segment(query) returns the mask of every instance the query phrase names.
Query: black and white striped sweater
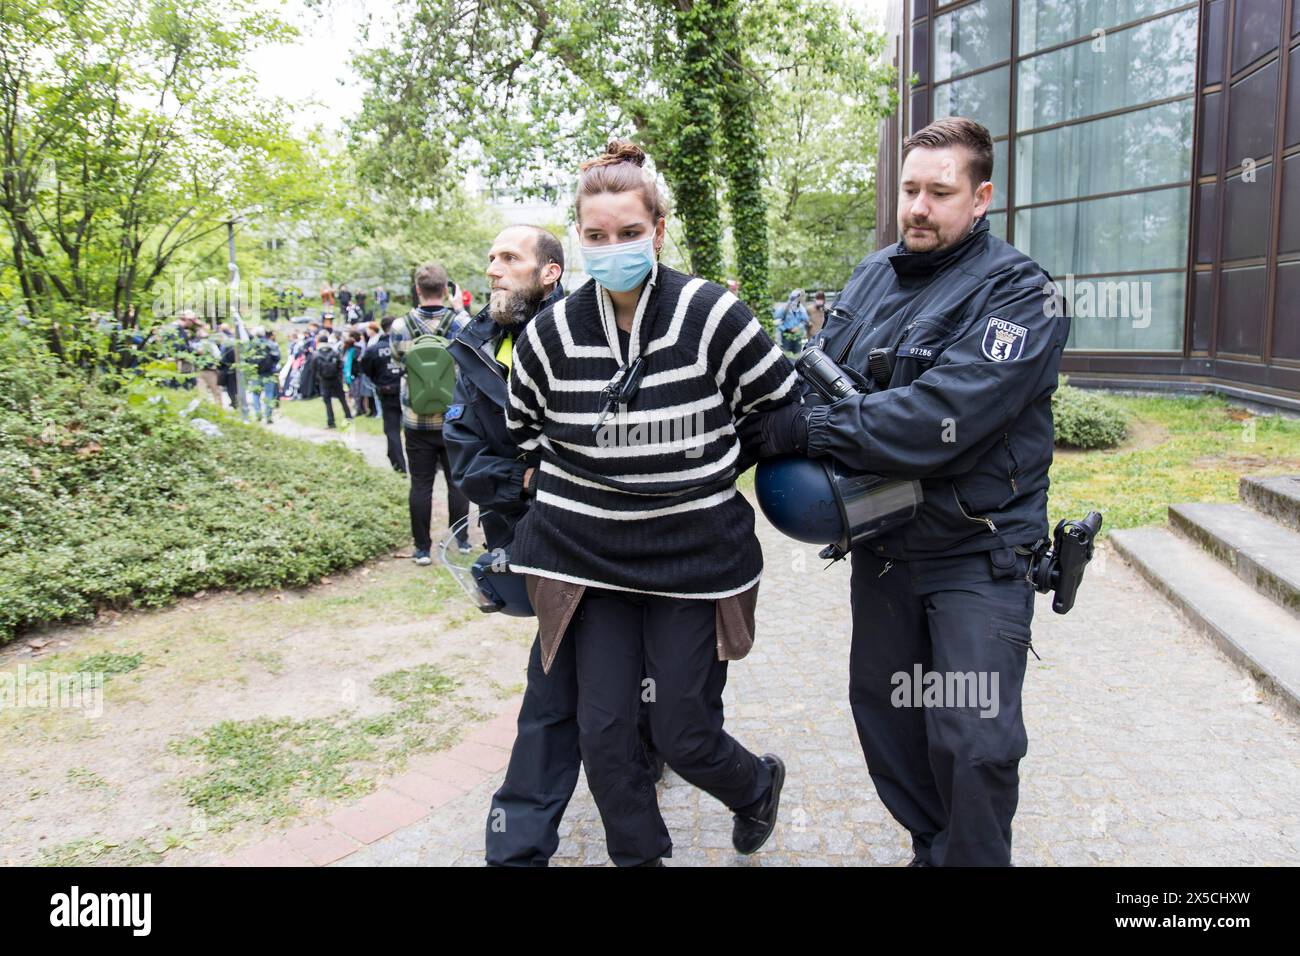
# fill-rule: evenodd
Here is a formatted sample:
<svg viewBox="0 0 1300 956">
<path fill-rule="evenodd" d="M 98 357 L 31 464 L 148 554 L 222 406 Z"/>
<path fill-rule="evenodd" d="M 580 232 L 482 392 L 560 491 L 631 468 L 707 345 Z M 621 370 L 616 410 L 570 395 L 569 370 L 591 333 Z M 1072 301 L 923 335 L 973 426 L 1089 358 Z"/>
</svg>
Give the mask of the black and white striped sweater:
<svg viewBox="0 0 1300 956">
<path fill-rule="evenodd" d="M 597 434 L 592 432 L 602 406 L 601 391 L 619 370 L 623 351 L 608 294 L 592 280 L 534 319 L 514 347 L 506 427 L 522 450 L 541 450 L 535 501 L 517 527 L 510 562 L 517 571 L 599 587 L 694 599 L 719 599 L 748 590 L 762 575 L 762 553 L 754 531 L 754 510 L 734 486 L 741 449 L 733 422 L 749 411 L 777 407 L 797 398 L 797 372 L 743 303 L 721 286 L 657 265 L 639 302 L 625 361 L 645 356 L 641 386 L 627 408 L 618 411 Z"/>
</svg>

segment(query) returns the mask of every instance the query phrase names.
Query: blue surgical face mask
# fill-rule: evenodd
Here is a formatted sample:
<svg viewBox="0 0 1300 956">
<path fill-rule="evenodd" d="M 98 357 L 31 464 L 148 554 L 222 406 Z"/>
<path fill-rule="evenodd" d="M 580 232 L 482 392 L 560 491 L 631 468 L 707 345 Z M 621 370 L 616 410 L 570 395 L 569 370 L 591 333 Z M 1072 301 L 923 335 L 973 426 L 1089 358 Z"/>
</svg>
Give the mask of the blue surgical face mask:
<svg viewBox="0 0 1300 956">
<path fill-rule="evenodd" d="M 615 244 L 581 247 L 587 272 L 605 289 L 616 292 L 626 292 L 634 289 L 646 278 L 655 263 L 654 254 L 653 235 L 646 238 Z"/>
</svg>

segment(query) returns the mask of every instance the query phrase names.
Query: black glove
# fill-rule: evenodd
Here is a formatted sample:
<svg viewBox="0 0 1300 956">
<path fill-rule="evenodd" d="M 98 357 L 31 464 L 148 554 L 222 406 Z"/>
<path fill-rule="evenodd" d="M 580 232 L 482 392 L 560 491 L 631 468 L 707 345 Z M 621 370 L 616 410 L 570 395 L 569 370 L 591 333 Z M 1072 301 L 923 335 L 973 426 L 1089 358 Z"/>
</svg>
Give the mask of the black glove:
<svg viewBox="0 0 1300 956">
<path fill-rule="evenodd" d="M 760 458 L 792 453 L 801 453 L 806 450 L 811 409 L 799 403 L 790 403 L 766 412 L 752 412 L 738 423 L 737 430 L 745 450 Z"/>
</svg>

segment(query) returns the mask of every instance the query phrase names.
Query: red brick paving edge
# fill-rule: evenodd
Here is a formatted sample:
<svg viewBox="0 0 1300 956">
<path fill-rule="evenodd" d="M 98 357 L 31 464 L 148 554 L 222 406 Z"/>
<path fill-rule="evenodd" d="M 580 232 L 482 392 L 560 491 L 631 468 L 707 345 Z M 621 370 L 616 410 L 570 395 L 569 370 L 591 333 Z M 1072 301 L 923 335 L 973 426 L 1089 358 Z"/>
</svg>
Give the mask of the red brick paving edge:
<svg viewBox="0 0 1300 956">
<path fill-rule="evenodd" d="M 483 782 L 506 766 L 514 739 L 518 700 L 508 709 L 480 725 L 459 744 L 447 751 L 413 758 L 404 774 L 384 781 L 376 791 L 351 806 L 340 809 L 327 816 L 245 848 L 215 863 L 219 866 L 288 867 L 324 866 L 339 860 L 373 842 L 414 823 Z"/>
</svg>

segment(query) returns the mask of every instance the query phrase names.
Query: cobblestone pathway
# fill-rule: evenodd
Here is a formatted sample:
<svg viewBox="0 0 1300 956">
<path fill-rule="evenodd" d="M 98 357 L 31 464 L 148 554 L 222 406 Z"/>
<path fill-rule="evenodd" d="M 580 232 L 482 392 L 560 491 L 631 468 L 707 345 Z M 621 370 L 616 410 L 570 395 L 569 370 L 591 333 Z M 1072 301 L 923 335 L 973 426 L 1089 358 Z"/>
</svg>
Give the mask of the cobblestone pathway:
<svg viewBox="0 0 1300 956">
<path fill-rule="evenodd" d="M 1034 643 L 1043 661 L 1030 658 L 1024 693 L 1030 752 L 1021 765 L 1021 801 L 1015 824 L 1014 862 L 1020 865 L 1244 865 L 1300 863 L 1300 723 L 1258 696 L 1252 683 L 1108 549 L 1101 550 L 1070 616 L 1056 616 L 1043 596 L 1035 614 Z M 728 729 L 752 750 L 780 753 L 789 767 L 779 823 L 767 847 L 750 858 L 738 857 L 730 847 L 730 815 L 724 807 L 669 772 L 660 788 L 660 803 L 676 848 L 670 865 L 900 865 L 910 859 L 909 840 L 875 797 L 857 741 L 847 701 L 849 634 L 848 563 L 823 570 L 814 550 L 785 539 L 759 518 L 767 568 L 758 607 L 758 640 L 749 658 L 730 666 L 726 700 Z M 350 855 L 337 865 L 481 865 L 484 821 L 490 795 L 502 778 L 499 773 L 415 823 Z M 601 823 L 582 780 L 564 821 L 555 865 L 607 864 Z"/>
</svg>

